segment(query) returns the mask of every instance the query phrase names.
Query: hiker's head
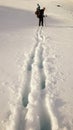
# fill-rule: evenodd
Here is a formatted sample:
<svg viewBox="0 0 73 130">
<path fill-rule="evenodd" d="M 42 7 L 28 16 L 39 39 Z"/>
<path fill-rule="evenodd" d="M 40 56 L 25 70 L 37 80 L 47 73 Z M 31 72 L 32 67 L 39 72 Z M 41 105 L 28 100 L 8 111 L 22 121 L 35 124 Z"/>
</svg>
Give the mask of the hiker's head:
<svg viewBox="0 0 73 130">
<path fill-rule="evenodd" d="M 38 3 L 37 6 L 40 6 Z"/>
</svg>

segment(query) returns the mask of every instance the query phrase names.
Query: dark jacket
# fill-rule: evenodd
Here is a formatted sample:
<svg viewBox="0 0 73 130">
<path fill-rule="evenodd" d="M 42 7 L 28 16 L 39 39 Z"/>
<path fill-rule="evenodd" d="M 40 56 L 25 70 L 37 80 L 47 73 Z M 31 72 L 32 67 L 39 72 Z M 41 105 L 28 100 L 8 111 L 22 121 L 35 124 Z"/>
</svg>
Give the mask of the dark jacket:
<svg viewBox="0 0 73 130">
<path fill-rule="evenodd" d="M 39 17 L 40 18 L 44 17 L 44 9 L 40 9 L 39 14 L 38 18 Z"/>
</svg>

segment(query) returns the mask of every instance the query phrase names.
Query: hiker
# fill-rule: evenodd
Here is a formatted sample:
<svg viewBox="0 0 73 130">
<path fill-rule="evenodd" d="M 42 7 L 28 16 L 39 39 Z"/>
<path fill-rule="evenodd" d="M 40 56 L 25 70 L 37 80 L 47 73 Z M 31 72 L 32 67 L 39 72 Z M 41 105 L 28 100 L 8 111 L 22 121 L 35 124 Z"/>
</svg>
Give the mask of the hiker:
<svg viewBox="0 0 73 130">
<path fill-rule="evenodd" d="M 35 13 L 39 19 L 39 26 L 43 26 L 43 21 L 45 8 L 44 6 L 43 9 L 38 8 L 40 9 L 38 11 L 37 9 Z"/>
<path fill-rule="evenodd" d="M 45 7 L 42 9 L 40 9 L 39 15 L 38 19 L 39 17 L 39 26 L 41 26 L 42 25 L 43 27 L 43 21 L 44 23 L 43 19 L 45 16 L 44 15 Z"/>
</svg>

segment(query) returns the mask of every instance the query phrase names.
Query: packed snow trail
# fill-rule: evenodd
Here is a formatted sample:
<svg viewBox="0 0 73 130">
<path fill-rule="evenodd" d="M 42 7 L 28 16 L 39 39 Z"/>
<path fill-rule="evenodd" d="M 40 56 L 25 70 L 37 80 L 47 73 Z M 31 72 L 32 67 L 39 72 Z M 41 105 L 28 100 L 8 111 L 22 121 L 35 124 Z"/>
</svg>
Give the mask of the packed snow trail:
<svg viewBox="0 0 73 130">
<path fill-rule="evenodd" d="M 26 59 L 22 68 L 20 79 L 21 83 L 19 88 L 18 93 L 15 98 L 16 98 L 15 102 L 11 104 L 10 105 L 11 114 L 10 114 L 8 122 L 6 124 L 6 130 L 44 130 L 58 130 L 58 125 L 57 120 L 54 115 L 51 108 L 51 104 L 50 103 L 52 99 L 50 98 L 51 96 L 50 87 L 55 81 L 56 71 L 54 71 L 55 69 L 53 65 L 53 61 L 55 58 L 53 54 L 50 54 L 50 48 L 48 45 L 45 35 L 43 34 L 43 30 L 41 26 L 37 31 L 36 38 L 36 43 L 34 44 L 32 49 L 30 53 Z"/>
<path fill-rule="evenodd" d="M 52 64 L 54 62 L 55 56 L 52 54 L 48 53 L 49 48 L 50 47 L 46 46 L 46 39 L 43 33 L 42 28 L 39 28 L 38 36 L 37 38 L 38 44 L 35 51 L 34 60 L 32 66 L 32 70 L 30 86 L 30 90 L 28 106 L 27 108 L 28 108 L 26 116 L 26 123 L 25 130 L 31 130 L 29 129 L 36 130 L 58 130 L 58 125 L 57 120 L 52 111 L 51 108 L 50 101 L 51 103 L 49 96 L 50 98 L 49 94 L 50 94 L 49 92 L 50 86 L 54 86 L 53 85 L 56 81 L 55 82 L 56 71 L 54 71 L 55 69 Z M 51 65 L 53 66 L 50 66 Z"/>
<path fill-rule="evenodd" d="M 51 130 L 51 125 L 50 118 L 51 117 L 47 116 L 48 111 L 47 113 L 46 108 L 44 100 L 44 95 L 42 96 L 43 93 L 42 90 L 45 89 L 45 77 L 43 71 L 43 59 L 42 55 L 43 51 L 42 44 L 42 39 L 41 34 L 42 28 L 38 29 L 40 30 L 38 34 L 38 46 L 36 48 L 35 52 L 34 61 L 32 65 L 32 70 L 31 81 L 30 86 L 31 90 L 29 96 L 28 110 L 26 116 L 26 129 L 24 130 L 30 130 L 30 127 L 33 130 L 45 130 L 46 127 L 46 130 Z M 43 88 L 43 84 L 44 82 L 44 86 Z M 43 101 L 42 99 L 43 97 Z"/>
</svg>

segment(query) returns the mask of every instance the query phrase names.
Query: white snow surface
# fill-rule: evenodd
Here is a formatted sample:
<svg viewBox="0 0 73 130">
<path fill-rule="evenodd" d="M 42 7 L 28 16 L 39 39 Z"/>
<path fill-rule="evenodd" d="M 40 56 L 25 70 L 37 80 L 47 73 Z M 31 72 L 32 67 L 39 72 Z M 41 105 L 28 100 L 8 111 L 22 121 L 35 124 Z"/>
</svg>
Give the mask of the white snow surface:
<svg viewBox="0 0 73 130">
<path fill-rule="evenodd" d="M 35 0 L 0 0 L 0 130 L 73 130 L 73 57 L 72 59 L 73 53 L 73 0 Z M 38 20 L 35 15 L 35 10 L 38 2 L 42 7 L 46 7 L 45 13 L 48 16 L 44 20 L 44 27 L 38 27 Z M 59 6 L 56 5 L 61 5 Z"/>
</svg>

